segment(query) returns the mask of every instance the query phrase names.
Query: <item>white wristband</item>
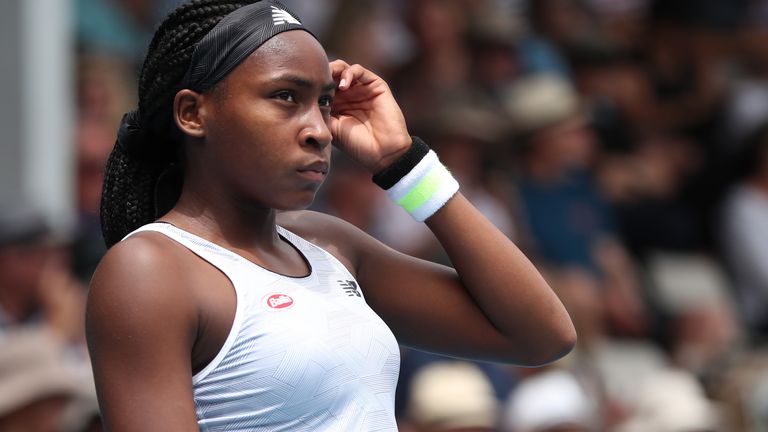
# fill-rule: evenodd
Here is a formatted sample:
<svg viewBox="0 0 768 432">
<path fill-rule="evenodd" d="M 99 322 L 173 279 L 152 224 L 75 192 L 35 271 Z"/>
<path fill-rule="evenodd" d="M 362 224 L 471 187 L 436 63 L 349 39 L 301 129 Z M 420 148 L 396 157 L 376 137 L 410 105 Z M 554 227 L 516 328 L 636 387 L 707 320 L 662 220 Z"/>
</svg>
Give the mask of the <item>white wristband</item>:
<svg viewBox="0 0 768 432">
<path fill-rule="evenodd" d="M 393 201 L 402 207 L 415 219 L 420 222 L 426 220 L 444 205 L 459 189 L 459 185 L 447 169 L 439 160 L 434 151 L 430 150 L 426 156 L 407 174 L 385 192 Z"/>
</svg>

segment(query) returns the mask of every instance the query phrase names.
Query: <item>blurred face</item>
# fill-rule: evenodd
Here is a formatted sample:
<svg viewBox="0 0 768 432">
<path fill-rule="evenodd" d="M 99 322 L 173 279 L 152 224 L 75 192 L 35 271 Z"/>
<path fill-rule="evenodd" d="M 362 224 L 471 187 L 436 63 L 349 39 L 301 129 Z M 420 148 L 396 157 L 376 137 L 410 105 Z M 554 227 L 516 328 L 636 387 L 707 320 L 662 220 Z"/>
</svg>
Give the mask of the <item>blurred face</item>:
<svg viewBox="0 0 768 432">
<path fill-rule="evenodd" d="M 447 45 L 456 44 L 463 35 L 465 22 L 460 5 L 456 1 L 436 0 L 420 0 L 412 4 L 412 18 L 419 41 L 423 44 L 425 49 L 433 48 L 443 48 Z"/>
<path fill-rule="evenodd" d="M 303 31 L 288 31 L 271 38 L 202 98 L 199 115 L 205 131 L 204 143 L 195 143 L 192 167 L 202 167 L 206 181 L 216 184 L 217 191 L 231 194 L 239 200 L 275 209 L 300 209 L 309 205 L 328 172 L 332 138 L 328 125 L 335 86 L 324 50 L 312 36 Z"/>
<path fill-rule="evenodd" d="M 114 135 L 113 126 L 104 122 L 83 119 L 77 123 L 77 142 L 78 152 L 76 186 L 78 205 L 81 212 L 94 215 L 98 213 L 103 181 L 103 174 L 109 154 L 114 143 Z"/>
<path fill-rule="evenodd" d="M 41 281 L 45 273 L 53 268 L 61 268 L 66 265 L 66 258 L 61 248 L 45 245 L 24 245 L 7 247 L 0 249 L 0 287 L 5 290 L 5 296 L 9 295 L 30 308 L 34 308 L 40 298 L 40 289 Z"/>
<path fill-rule="evenodd" d="M 520 66 L 514 50 L 510 47 L 503 45 L 496 45 L 494 46 L 486 46 L 476 51 L 476 64 L 477 72 L 483 83 L 485 85 L 493 89 L 504 85 L 512 79 L 520 74 Z"/>
<path fill-rule="evenodd" d="M 581 168 L 589 165 L 595 156 L 596 146 L 596 137 L 584 118 L 576 117 L 565 121 L 542 132 L 535 139 L 536 152 L 539 156 L 552 160 L 558 161 L 557 165 L 563 168 Z"/>
</svg>

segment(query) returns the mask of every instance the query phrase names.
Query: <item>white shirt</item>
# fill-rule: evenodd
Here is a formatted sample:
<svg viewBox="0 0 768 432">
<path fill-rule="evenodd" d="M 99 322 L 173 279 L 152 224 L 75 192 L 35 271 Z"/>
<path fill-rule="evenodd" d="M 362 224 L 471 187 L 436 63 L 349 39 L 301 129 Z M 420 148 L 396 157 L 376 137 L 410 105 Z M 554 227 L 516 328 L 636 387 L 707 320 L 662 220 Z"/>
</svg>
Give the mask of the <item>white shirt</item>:
<svg viewBox="0 0 768 432">
<path fill-rule="evenodd" d="M 768 194 L 748 184 L 741 184 L 731 192 L 725 203 L 723 211 L 723 241 L 728 261 L 733 271 L 739 290 L 740 300 L 748 322 L 757 324 L 760 320 L 765 322 L 768 311 Z"/>
<path fill-rule="evenodd" d="M 288 277 L 265 269 L 228 250 L 166 223 L 153 223 L 134 231 L 157 231 L 180 243 L 224 273 L 231 281 L 236 291 L 237 305 L 234 322 L 224 345 L 211 363 L 193 377 L 194 397 L 200 431 L 396 431 L 394 400 L 400 361 L 398 344 L 389 328 L 367 304 L 357 283 L 345 267 L 329 253 L 279 226 L 278 233 L 304 256 L 311 269 L 307 277 Z"/>
</svg>

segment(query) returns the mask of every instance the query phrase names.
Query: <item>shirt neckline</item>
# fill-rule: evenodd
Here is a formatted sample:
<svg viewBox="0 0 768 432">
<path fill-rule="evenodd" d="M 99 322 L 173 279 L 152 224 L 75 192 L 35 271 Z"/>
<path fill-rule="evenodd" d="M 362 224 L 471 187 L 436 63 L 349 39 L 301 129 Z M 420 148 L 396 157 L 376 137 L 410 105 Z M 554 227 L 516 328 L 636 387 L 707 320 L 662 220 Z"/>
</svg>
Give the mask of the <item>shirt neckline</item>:
<svg viewBox="0 0 768 432">
<path fill-rule="evenodd" d="M 265 267 L 246 258 L 236 252 L 222 246 L 179 227 L 170 222 L 164 221 L 156 221 L 157 224 L 163 224 L 170 228 L 178 231 L 225 253 L 232 256 L 238 260 L 266 272 L 279 276 L 295 280 L 303 280 L 310 279 L 314 274 L 314 269 L 305 252 L 297 245 L 288 238 L 284 233 L 290 232 L 277 224 L 277 233 L 280 239 L 285 242 L 297 252 L 308 268 L 308 272 L 306 275 L 298 276 L 289 275 L 278 272 Z"/>
</svg>

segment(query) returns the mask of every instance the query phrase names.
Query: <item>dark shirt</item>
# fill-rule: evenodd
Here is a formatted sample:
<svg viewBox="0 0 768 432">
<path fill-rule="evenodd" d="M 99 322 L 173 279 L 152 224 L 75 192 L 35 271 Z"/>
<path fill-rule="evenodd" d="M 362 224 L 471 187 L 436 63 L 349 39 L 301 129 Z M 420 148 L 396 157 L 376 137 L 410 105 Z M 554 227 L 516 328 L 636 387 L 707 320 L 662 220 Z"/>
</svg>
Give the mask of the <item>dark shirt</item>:
<svg viewBox="0 0 768 432">
<path fill-rule="evenodd" d="M 523 214 L 529 233 L 533 240 L 534 255 L 547 262 L 558 265 L 575 266 L 596 272 L 597 265 L 594 259 L 593 251 L 596 241 L 607 234 L 614 235 L 614 225 L 612 213 L 606 201 L 601 197 L 587 172 L 572 172 L 558 182 L 545 184 L 535 182 L 528 178 L 522 180 L 519 187 Z"/>
</svg>

